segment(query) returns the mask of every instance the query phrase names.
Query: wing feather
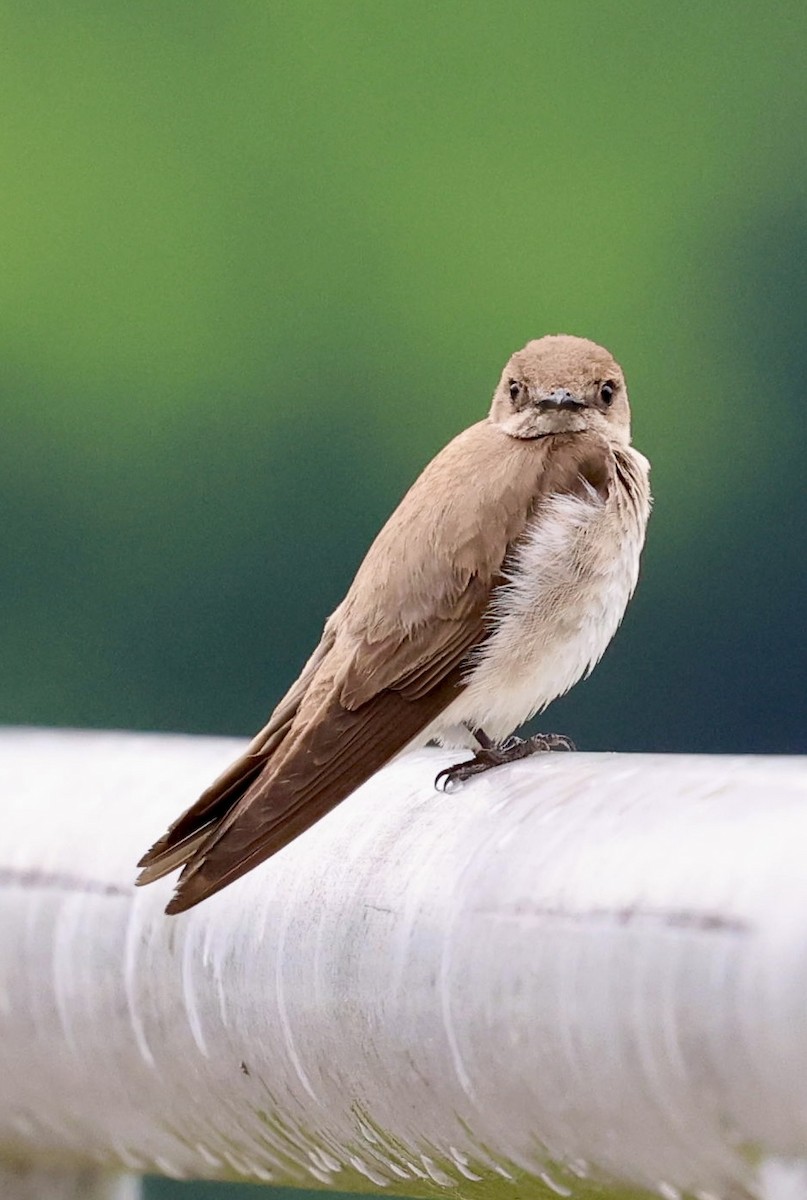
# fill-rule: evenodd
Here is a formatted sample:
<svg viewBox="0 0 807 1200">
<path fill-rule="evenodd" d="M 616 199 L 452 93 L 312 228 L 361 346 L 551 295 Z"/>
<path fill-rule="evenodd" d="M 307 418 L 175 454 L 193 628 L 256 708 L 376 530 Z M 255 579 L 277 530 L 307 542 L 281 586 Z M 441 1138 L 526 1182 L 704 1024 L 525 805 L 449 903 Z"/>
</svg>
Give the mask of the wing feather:
<svg viewBox="0 0 807 1200">
<path fill-rule="evenodd" d="M 399 752 L 457 694 L 461 681 L 450 679 L 414 704 L 395 691 L 384 691 L 357 711 L 346 710 L 334 696 L 324 704 L 317 720 L 285 755 L 281 764 L 256 781 L 209 839 L 199 848 L 181 875 L 176 894 L 166 910 L 171 913 L 181 912 L 209 896 L 277 852 L 316 822 Z"/>
<path fill-rule="evenodd" d="M 328 622 L 321 643 L 299 677 L 243 756 L 218 779 L 142 860 L 144 883 L 186 862 L 170 912 L 179 912 L 201 901 L 282 848 L 319 819 L 429 726 L 460 692 L 469 652 L 487 636 L 491 596 L 502 580 L 507 558 L 545 497 L 559 493 L 608 489 L 612 473 L 607 444 L 596 439 L 518 441 L 484 421 L 457 437 L 425 469 L 371 547 L 343 603 Z"/>
</svg>

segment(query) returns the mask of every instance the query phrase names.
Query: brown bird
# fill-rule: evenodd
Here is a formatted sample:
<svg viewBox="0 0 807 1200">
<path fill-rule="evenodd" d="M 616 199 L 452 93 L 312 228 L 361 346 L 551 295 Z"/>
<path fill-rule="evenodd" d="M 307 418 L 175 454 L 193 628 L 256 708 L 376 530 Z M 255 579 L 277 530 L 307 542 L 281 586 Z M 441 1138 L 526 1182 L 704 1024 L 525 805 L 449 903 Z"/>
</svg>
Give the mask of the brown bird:
<svg viewBox="0 0 807 1200">
<path fill-rule="evenodd" d="M 167 913 L 181 912 L 216 892 L 289 844 L 398 753 L 431 740 L 476 749 L 475 756 L 440 775 L 447 784 L 537 750 L 572 747 L 558 734 L 500 741 L 592 670 L 613 637 L 636 585 L 650 504 L 647 460 L 630 446 L 630 413 L 623 371 L 608 351 L 586 339 L 560 335 L 529 342 L 508 361 L 495 392 L 489 417 L 459 434 L 427 465 L 372 544 L 345 598 L 326 623 L 320 642 L 298 678 L 244 754 L 188 809 L 142 859 L 138 884 L 148 883 L 184 865 Z"/>
</svg>

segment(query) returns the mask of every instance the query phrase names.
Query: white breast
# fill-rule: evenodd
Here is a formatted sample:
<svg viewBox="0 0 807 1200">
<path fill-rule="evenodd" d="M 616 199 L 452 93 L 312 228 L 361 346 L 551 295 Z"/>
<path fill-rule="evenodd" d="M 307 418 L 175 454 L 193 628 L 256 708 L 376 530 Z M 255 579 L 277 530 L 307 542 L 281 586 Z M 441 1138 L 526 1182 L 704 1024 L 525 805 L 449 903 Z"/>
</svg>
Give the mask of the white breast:
<svg viewBox="0 0 807 1200">
<path fill-rule="evenodd" d="M 594 667 L 614 635 L 636 585 L 650 499 L 631 497 L 614 488 L 605 503 L 593 489 L 582 498 L 569 495 L 555 496 L 543 506 L 510 565 L 507 584 L 497 591 L 491 614 L 495 629 L 471 662 L 466 689 L 441 716 L 430 732 L 449 742 L 466 740 L 454 734 L 460 724 L 483 728 L 488 735 L 499 741 L 563 693 Z"/>
</svg>

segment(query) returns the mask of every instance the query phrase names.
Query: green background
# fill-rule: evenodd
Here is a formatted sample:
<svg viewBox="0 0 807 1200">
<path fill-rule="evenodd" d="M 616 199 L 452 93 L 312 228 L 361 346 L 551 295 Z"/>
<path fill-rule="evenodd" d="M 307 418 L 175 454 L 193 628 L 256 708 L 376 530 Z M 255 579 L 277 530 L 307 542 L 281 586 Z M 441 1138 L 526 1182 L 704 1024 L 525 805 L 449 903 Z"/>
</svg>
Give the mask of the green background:
<svg viewBox="0 0 807 1200">
<path fill-rule="evenodd" d="M 640 588 L 618 639 L 593 678 L 553 708 L 550 722 L 588 749 L 785 752 L 805 751 L 805 327 L 807 323 L 804 3 L 711 3 L 299 2 L 6 3 L 0 12 L 1 502 L 0 721 L 250 734 L 297 671 L 376 530 L 424 463 L 455 432 L 484 414 L 504 359 L 528 338 L 559 330 L 587 335 L 611 347 L 628 372 L 636 443 L 652 460 L 656 500 Z M 151 1197 L 194 1194 L 155 1182 Z"/>
</svg>

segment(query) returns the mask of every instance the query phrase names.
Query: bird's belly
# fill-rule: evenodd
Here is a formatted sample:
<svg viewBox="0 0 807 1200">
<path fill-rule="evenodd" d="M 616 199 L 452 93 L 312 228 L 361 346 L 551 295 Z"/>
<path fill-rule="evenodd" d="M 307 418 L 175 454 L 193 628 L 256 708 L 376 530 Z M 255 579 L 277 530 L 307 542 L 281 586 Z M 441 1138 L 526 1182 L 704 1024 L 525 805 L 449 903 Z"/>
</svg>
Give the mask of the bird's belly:
<svg viewBox="0 0 807 1200">
<path fill-rule="evenodd" d="M 597 663 L 615 633 L 637 581 L 645 522 L 638 520 L 626 523 L 624 515 L 609 503 L 567 496 L 558 498 L 531 529 L 508 571 L 508 582 L 498 590 L 490 612 L 494 630 L 469 663 L 466 688 L 438 720 L 450 741 L 450 728 L 463 724 L 483 728 L 489 736 L 500 740 L 569 689 Z"/>
</svg>

